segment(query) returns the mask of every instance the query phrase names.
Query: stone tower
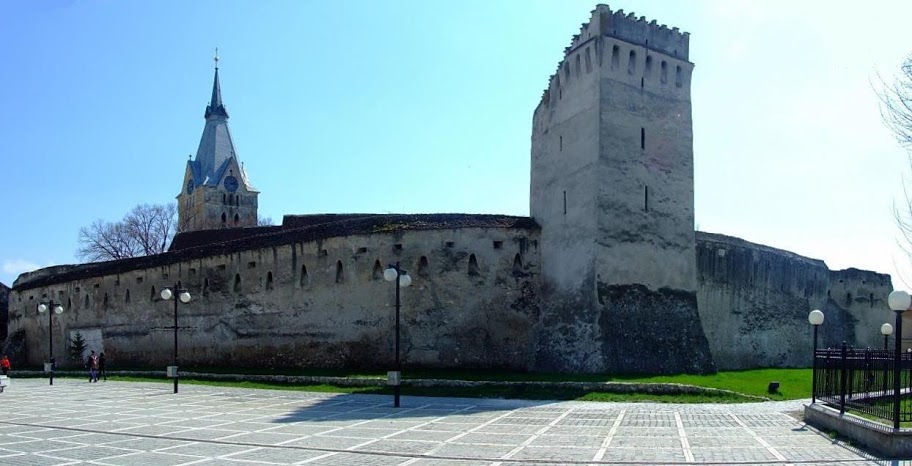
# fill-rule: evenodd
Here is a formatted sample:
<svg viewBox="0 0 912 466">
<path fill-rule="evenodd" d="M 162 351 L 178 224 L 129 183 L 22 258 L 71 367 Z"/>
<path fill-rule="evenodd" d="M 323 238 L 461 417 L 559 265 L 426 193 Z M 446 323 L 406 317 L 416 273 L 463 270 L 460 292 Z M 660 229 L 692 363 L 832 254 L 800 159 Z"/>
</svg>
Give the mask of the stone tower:
<svg viewBox="0 0 912 466">
<path fill-rule="evenodd" d="M 541 227 L 543 288 L 546 296 L 537 348 L 539 369 L 594 372 L 706 372 L 714 369 L 697 307 L 696 290 L 693 154 L 690 88 L 693 64 L 688 61 L 689 34 L 599 4 L 571 42 L 533 116 L 530 212 Z"/>
<path fill-rule="evenodd" d="M 228 113 L 222 102 L 219 79 L 218 56 L 215 56 L 215 74 L 211 98 L 205 112 L 205 125 L 195 159 L 187 162 L 181 193 L 177 196 L 179 219 L 178 225 L 181 232 L 225 228 L 257 226 L 258 192 L 250 184 L 246 173 L 238 161 L 228 125 Z"/>
</svg>

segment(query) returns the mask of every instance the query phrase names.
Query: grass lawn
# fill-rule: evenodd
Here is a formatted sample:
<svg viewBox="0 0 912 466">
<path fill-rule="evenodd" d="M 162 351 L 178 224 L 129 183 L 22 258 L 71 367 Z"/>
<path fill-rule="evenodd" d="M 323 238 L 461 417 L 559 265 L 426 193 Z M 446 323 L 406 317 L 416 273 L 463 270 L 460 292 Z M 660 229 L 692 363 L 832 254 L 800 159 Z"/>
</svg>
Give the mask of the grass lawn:
<svg viewBox="0 0 912 466">
<path fill-rule="evenodd" d="M 562 387 L 498 386 L 464 387 L 416 387 L 404 385 L 401 392 L 406 395 L 469 397 L 606 401 L 646 401 L 688 403 L 711 403 L 754 402 L 759 400 L 737 394 L 757 396 L 778 400 L 810 398 L 811 369 L 758 369 L 754 370 L 721 372 L 710 375 L 626 376 L 613 376 L 598 374 L 509 373 L 480 371 L 408 370 L 403 372 L 404 379 L 430 379 L 492 381 L 550 381 L 672 383 L 727 390 L 736 394 L 717 393 L 694 395 L 663 395 L 640 393 L 622 394 Z M 377 384 L 365 387 L 352 387 L 329 385 L 309 385 L 246 381 L 203 380 L 183 376 L 180 383 L 271 389 L 341 393 L 392 394 L 391 389 L 385 386 L 385 373 L 315 370 L 293 371 L 259 371 L 187 367 L 187 372 L 269 374 L 377 378 Z M 154 375 L 135 377 L 111 376 L 110 380 L 131 381 L 154 381 L 170 383 L 159 368 Z M 781 384 L 778 393 L 770 394 L 766 391 L 770 381 L 777 381 Z M 65 373 L 58 373 L 58 377 L 85 377 L 80 373 Z"/>
</svg>

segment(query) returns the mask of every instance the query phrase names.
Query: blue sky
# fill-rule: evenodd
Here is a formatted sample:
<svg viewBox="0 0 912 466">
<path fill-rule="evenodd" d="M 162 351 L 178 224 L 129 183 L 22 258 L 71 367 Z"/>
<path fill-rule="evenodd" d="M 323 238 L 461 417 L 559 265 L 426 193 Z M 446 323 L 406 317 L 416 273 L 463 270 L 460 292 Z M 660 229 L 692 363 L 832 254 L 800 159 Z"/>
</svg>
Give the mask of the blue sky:
<svg viewBox="0 0 912 466">
<path fill-rule="evenodd" d="M 78 229 L 97 219 L 117 221 L 136 204 L 172 202 L 179 191 L 187 157 L 196 152 L 212 81 L 214 48 L 219 46 L 222 90 L 238 155 L 260 195 L 260 213 L 279 223 L 284 214 L 355 212 L 456 212 L 528 215 L 531 115 L 565 48 L 596 4 L 591 1 L 470 0 L 466 1 L 170 1 L 140 2 L 37 0 L 0 2 L 0 199 L 5 210 L 0 235 L 0 282 L 10 285 L 20 272 L 55 264 L 75 263 Z M 825 1 L 723 0 L 682 2 L 618 0 L 609 5 L 691 32 L 690 58 L 696 65 L 693 78 L 696 220 L 699 230 L 728 234 L 823 260 L 833 269 L 857 267 L 895 275 L 909 268 L 899 247 L 891 207 L 902 195 L 902 177 L 910 175 L 905 155 L 881 124 L 874 88 L 878 73 L 889 76 L 912 49 L 906 22 L 912 15 L 912 1 L 873 1 L 852 8 Z"/>
</svg>

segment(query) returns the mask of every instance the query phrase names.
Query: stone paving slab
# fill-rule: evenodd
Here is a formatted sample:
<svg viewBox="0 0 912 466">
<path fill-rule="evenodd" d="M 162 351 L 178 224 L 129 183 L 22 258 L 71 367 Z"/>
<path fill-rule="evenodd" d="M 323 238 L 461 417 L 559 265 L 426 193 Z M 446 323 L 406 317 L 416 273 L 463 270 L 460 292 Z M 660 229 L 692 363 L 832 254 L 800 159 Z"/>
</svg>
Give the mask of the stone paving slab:
<svg viewBox="0 0 912 466">
<path fill-rule="evenodd" d="M 210 465 L 275 464 L 435 466 L 582 465 L 613 464 L 862 465 L 891 464 L 889 459 L 877 457 L 827 436 L 798 420 L 802 401 L 725 405 L 686 405 L 643 403 L 602 403 L 403 397 L 401 408 L 393 408 L 391 396 L 327 394 L 215 387 L 183 384 L 175 395 L 170 383 L 89 382 L 58 378 L 51 387 L 45 379 L 17 379 L 14 386 L 0 395 L 5 410 L 0 425 L 0 465 Z"/>
</svg>

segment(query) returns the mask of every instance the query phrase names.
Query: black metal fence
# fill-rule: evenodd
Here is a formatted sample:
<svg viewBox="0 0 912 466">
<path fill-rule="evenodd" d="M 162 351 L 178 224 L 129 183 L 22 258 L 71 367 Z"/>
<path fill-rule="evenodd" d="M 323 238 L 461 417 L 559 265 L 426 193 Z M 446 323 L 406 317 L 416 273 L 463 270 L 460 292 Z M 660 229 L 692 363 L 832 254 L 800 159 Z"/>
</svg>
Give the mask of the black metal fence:
<svg viewBox="0 0 912 466">
<path fill-rule="evenodd" d="M 847 348 L 844 343 L 842 348 L 818 349 L 815 354 L 813 377 L 813 394 L 816 401 L 826 403 L 839 408 L 841 413 L 848 409 L 891 421 L 897 428 L 900 422 L 912 422 L 912 353 L 903 352 L 899 356 L 899 389 L 897 393 L 895 382 L 895 368 L 896 354 L 894 350 L 866 349 Z"/>
</svg>

